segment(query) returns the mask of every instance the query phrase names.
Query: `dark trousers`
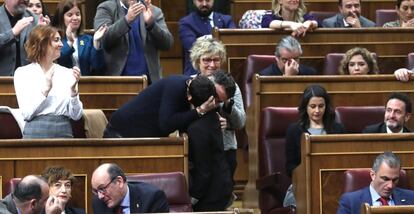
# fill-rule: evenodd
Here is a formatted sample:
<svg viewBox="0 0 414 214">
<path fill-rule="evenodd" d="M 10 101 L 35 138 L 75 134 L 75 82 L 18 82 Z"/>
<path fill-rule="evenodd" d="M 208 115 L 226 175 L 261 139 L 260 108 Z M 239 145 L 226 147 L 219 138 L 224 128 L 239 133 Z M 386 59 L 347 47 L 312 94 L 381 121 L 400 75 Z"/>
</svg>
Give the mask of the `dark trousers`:
<svg viewBox="0 0 414 214">
<path fill-rule="evenodd" d="M 233 187 L 235 183 L 234 180 L 234 176 L 237 165 L 237 150 L 233 149 L 231 149 L 226 151 L 225 152 L 225 157 L 227 162 L 229 166 L 231 177 L 233 183 Z"/>
<path fill-rule="evenodd" d="M 104 131 L 103 138 L 122 138 L 122 136 L 118 131 L 114 129 L 112 125 L 109 123 L 108 123 Z"/>
</svg>

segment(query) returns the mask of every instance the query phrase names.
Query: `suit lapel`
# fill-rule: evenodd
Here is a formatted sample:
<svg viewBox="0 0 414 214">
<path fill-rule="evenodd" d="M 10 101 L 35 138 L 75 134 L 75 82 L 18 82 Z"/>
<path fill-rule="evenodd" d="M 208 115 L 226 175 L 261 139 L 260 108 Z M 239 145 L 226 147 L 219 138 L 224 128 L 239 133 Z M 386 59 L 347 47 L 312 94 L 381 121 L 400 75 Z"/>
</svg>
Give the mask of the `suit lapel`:
<svg viewBox="0 0 414 214">
<path fill-rule="evenodd" d="M 138 188 L 136 188 L 134 184 L 132 184 L 128 183 L 129 190 L 130 196 L 130 212 L 133 213 L 142 213 L 142 201 L 140 197 L 141 193 L 140 195 Z"/>
<path fill-rule="evenodd" d="M 407 205 L 407 200 L 404 196 L 402 192 L 397 188 L 395 190 L 394 189 L 393 198 L 395 205 Z"/>
<path fill-rule="evenodd" d="M 367 203 L 372 206 L 372 198 L 370 193 L 369 186 L 365 188 L 362 195 L 361 194 L 360 202 L 361 200 L 361 204 L 366 203 Z"/>
<path fill-rule="evenodd" d="M 81 55 L 82 56 L 85 49 L 85 43 L 84 38 L 83 36 L 79 36 L 78 39 L 78 53 L 79 65 L 81 64 L 80 61 L 82 59 Z"/>
<path fill-rule="evenodd" d="M 142 41 L 143 48 L 144 47 L 146 46 L 146 42 L 147 32 L 145 25 L 145 21 L 142 12 L 139 17 L 140 21 L 140 33 Z M 155 19 L 154 22 L 153 24 L 155 24 Z"/>
</svg>

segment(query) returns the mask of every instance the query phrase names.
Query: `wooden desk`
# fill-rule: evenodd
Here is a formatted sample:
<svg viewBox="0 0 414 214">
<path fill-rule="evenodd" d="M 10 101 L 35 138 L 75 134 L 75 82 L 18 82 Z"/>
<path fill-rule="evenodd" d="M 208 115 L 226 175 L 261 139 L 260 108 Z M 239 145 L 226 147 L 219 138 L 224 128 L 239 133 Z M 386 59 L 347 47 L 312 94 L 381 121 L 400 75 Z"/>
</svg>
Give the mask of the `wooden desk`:
<svg viewBox="0 0 414 214">
<path fill-rule="evenodd" d="M 148 86 L 148 81 L 146 76 L 131 77 L 99 76 L 90 76 L 88 77 L 81 77 L 79 84 L 80 99 L 83 103 L 83 107 L 86 109 L 101 109 L 108 115 L 124 104 Z M 17 99 L 16 99 L 13 81 L 13 77 L 0 77 L 0 104 L 14 108 L 18 108 Z"/>
<path fill-rule="evenodd" d="M 88 209 L 88 213 L 92 213 L 92 206 L 91 201 L 92 197 L 90 181 L 94 169 L 99 165 L 106 162 L 116 162 L 127 174 L 144 173 L 173 172 L 183 172 L 188 180 L 188 143 L 187 136 L 176 138 L 135 138 L 113 139 L 51 139 L 29 140 L 25 139 L 5 140 L 0 140 L 0 180 L 4 189 L 6 182 L 10 179 L 16 177 L 22 177 L 29 174 L 39 174 L 48 166 L 60 165 L 72 170 L 79 181 L 73 189 L 73 201 L 76 206 Z"/>
<path fill-rule="evenodd" d="M 375 28 L 367 28 L 363 29 L 317 29 L 313 32 L 307 34 L 305 38 L 300 38 L 303 54 L 301 58 L 301 63 L 311 66 L 321 73 L 323 69 L 323 63 L 325 55 L 332 52 L 344 52 L 356 46 L 361 46 L 366 48 L 372 52 L 376 52 L 378 59 L 380 69 L 382 73 L 392 73 L 397 69 L 406 66 L 407 53 L 413 52 L 414 38 L 414 29 L 392 28 L 393 29 Z M 247 56 L 253 54 L 274 54 L 276 44 L 283 37 L 290 34 L 289 32 L 267 29 L 215 29 L 213 36 L 221 41 L 226 45 L 227 53 L 227 67 L 223 66 L 229 71 L 238 79 L 243 79 L 238 76 L 244 76 Z M 243 82 L 237 82 L 241 85 Z"/>
<path fill-rule="evenodd" d="M 344 186 L 343 173 L 346 169 L 355 168 L 371 168 L 376 156 L 386 151 L 392 151 L 400 157 L 402 166 L 407 172 L 409 177 L 413 176 L 414 159 L 412 158 L 414 154 L 414 134 L 359 134 L 337 135 L 330 135 L 318 136 L 305 134 L 302 138 L 301 151 L 302 164 L 298 168 L 294 170 L 293 183 L 296 188 L 295 194 L 297 201 L 297 213 L 335 213 L 338 206 L 338 202 Z"/>
<path fill-rule="evenodd" d="M 399 206 L 378 206 L 376 207 L 368 205 L 370 204 L 365 203 L 364 205 L 364 209 L 362 210 L 361 214 L 367 214 L 384 213 L 401 214 L 414 213 L 414 207 L 413 205 Z"/>
<path fill-rule="evenodd" d="M 297 76 L 290 77 L 270 76 L 257 76 L 253 80 L 253 103 L 247 110 L 247 121 L 246 126 L 249 139 L 249 180 L 244 193 L 244 206 L 251 208 L 258 208 L 258 194 L 255 185 L 256 180 L 258 177 L 258 140 L 260 112 L 264 107 L 274 106 L 277 107 L 297 107 L 304 89 L 311 84 L 320 84 L 327 90 L 330 95 L 334 107 L 339 106 L 380 106 L 385 105 L 388 96 L 393 92 L 406 92 L 414 101 L 414 82 L 403 83 L 396 80 L 393 75 L 380 75 L 350 76 L 315 76 L 311 77 Z M 414 128 L 414 120 L 410 120 L 407 127 Z"/>
</svg>

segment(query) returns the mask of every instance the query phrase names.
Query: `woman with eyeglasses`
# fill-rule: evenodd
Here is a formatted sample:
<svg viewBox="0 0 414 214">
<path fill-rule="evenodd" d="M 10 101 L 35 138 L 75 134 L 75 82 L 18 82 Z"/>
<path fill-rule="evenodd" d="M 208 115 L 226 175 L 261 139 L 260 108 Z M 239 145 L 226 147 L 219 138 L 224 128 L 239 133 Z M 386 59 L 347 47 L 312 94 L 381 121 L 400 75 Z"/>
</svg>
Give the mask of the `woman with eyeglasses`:
<svg viewBox="0 0 414 214">
<path fill-rule="evenodd" d="M 45 178 L 49 185 L 49 195 L 57 197 L 62 203 L 64 208 L 62 214 L 86 214 L 84 209 L 77 208 L 70 206 L 68 202 L 69 202 L 72 197 L 72 188 L 73 184 L 76 180 L 72 173 L 67 169 L 63 167 L 59 166 L 53 166 L 45 169 L 41 176 Z"/>
</svg>

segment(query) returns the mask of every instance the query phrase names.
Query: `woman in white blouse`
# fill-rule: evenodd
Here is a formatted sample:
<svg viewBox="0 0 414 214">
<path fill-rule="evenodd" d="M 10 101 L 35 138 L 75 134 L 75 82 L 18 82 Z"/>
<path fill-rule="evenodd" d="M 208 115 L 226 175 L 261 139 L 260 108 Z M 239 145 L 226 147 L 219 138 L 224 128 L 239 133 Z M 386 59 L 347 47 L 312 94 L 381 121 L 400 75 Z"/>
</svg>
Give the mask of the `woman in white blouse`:
<svg viewBox="0 0 414 214">
<path fill-rule="evenodd" d="M 80 76 L 80 70 L 76 67 L 69 69 L 54 63 L 57 58 L 59 58 L 62 46 L 61 37 L 56 28 L 49 26 L 37 26 L 31 32 L 28 40 L 25 45 L 28 59 L 33 63 L 18 68 L 15 72 L 14 77 L 14 83 L 18 104 L 26 123 L 23 133 L 23 138 L 68 138 L 73 137 L 70 119 L 77 120 L 81 118 L 82 114 L 83 106 L 78 94 L 78 83 Z"/>
</svg>

